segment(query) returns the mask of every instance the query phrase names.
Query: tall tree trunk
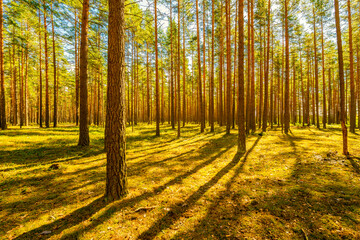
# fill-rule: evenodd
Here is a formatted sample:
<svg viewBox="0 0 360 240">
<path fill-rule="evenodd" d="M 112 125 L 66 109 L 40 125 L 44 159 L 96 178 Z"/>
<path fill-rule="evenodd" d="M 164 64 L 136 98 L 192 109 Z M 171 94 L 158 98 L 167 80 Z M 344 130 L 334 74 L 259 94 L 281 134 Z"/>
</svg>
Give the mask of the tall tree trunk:
<svg viewBox="0 0 360 240">
<path fill-rule="evenodd" d="M 339 4 L 338 0 L 334 0 L 335 16 L 336 27 L 337 41 L 338 53 L 339 75 L 340 97 L 340 117 L 342 129 L 343 141 L 343 154 L 345 155 L 349 155 L 348 149 L 347 136 L 347 128 L 345 122 L 346 122 L 345 107 L 345 100 L 344 77 L 343 56 L 342 42 L 341 35 L 340 19 L 339 14 Z"/>
<path fill-rule="evenodd" d="M 315 92 L 316 98 L 315 102 L 316 112 L 316 122 L 317 128 L 320 128 L 319 115 L 319 85 L 318 74 L 318 70 L 317 51 L 317 44 L 316 25 L 316 18 L 315 7 L 313 7 L 313 20 L 314 38 L 314 58 L 315 70 L 314 68 L 315 74 Z"/>
<path fill-rule="evenodd" d="M 236 2 L 235 13 L 235 24 L 234 43 L 235 47 L 234 48 L 234 61 L 233 78 L 232 97 L 232 103 L 231 101 L 232 108 L 231 113 L 232 129 L 235 129 L 235 123 L 236 105 L 236 90 L 237 72 L 238 68 L 234 66 L 236 66 L 238 60 L 237 59 L 237 38 L 238 22 L 237 17 L 238 19 L 238 2 Z"/>
<path fill-rule="evenodd" d="M 172 17 L 172 1 L 170 0 L 170 66 L 171 64 L 170 71 L 170 84 L 171 98 L 171 121 L 172 129 L 175 129 L 175 110 L 174 87 L 174 78 L 173 59 L 173 42 Z"/>
<path fill-rule="evenodd" d="M 146 51 L 146 64 L 147 78 L 146 82 L 147 86 L 147 121 L 149 125 L 150 123 L 150 104 L 151 106 L 150 97 L 150 86 L 149 65 L 149 50 L 148 43 L 146 43 L 147 48 Z M 130 89 L 130 86 L 129 87 Z"/>
<path fill-rule="evenodd" d="M 160 136 L 160 108 L 159 89 L 159 82 L 158 63 L 158 35 L 157 26 L 158 28 L 157 21 L 157 0 L 154 1 L 155 5 L 154 7 L 155 9 L 155 78 L 156 84 L 155 88 L 156 106 L 156 136 Z"/>
<path fill-rule="evenodd" d="M 295 125 L 297 121 L 297 103 L 296 98 L 297 100 L 297 93 L 296 95 L 297 90 L 296 85 L 296 66 L 295 55 L 293 58 L 293 97 L 292 101 L 293 111 L 292 110 L 293 116 L 293 124 Z"/>
<path fill-rule="evenodd" d="M 249 134 L 250 132 L 250 126 L 251 98 L 250 86 L 251 78 L 251 73 L 252 75 L 251 68 L 252 57 L 251 50 L 251 2 L 252 1 L 248 0 L 248 7 L 247 5 L 248 13 L 248 35 L 247 42 L 248 40 L 247 52 L 248 56 L 247 63 L 247 73 L 248 79 L 247 77 L 246 96 L 246 134 Z"/>
<path fill-rule="evenodd" d="M 186 9 L 184 6 L 183 11 L 183 48 L 183 115 L 182 113 L 183 119 L 183 127 L 185 127 L 186 119 L 186 82 L 186 53 L 185 36 L 185 21 L 186 13 Z"/>
<path fill-rule="evenodd" d="M 326 129 L 327 117 L 326 99 L 326 89 L 325 72 L 325 62 L 324 45 L 324 41 L 323 24 L 323 19 L 321 16 L 321 35 L 322 53 L 322 69 L 323 87 L 323 117 L 322 115 L 323 128 Z"/>
<path fill-rule="evenodd" d="M 356 121 L 356 92 L 354 78 L 354 72 L 353 65 L 354 67 L 353 54 L 352 31 L 352 24 L 351 7 L 350 0 L 347 0 L 348 16 L 349 36 L 349 48 L 350 68 L 350 131 L 351 133 L 355 133 Z"/>
<path fill-rule="evenodd" d="M 212 1 L 212 28 L 211 47 L 211 67 L 210 72 L 211 70 L 210 76 L 210 83 L 209 102 L 209 118 L 210 128 L 210 132 L 214 132 L 214 76 L 215 72 L 214 68 L 215 62 L 214 64 L 215 58 L 215 49 L 214 45 L 215 33 L 215 3 L 216 2 Z"/>
<path fill-rule="evenodd" d="M 202 74 L 203 80 L 203 110 L 202 114 L 203 118 L 202 120 L 205 128 L 206 114 L 206 29 L 205 25 L 206 19 L 205 14 L 206 8 L 205 1 L 207 0 L 203 0 L 203 76 Z"/>
<path fill-rule="evenodd" d="M 220 49 L 219 58 L 219 89 L 218 87 L 219 96 L 218 105 L 219 103 L 218 112 L 218 117 L 219 125 L 222 126 L 223 124 L 223 51 L 224 47 L 223 46 L 223 13 L 222 15 L 223 5 L 221 1 L 220 2 L 220 22 L 219 26 L 220 30 L 220 42 L 219 51 Z"/>
<path fill-rule="evenodd" d="M 357 74 L 358 72 L 357 77 L 357 98 L 358 114 L 358 129 L 360 129 L 360 59 L 359 48 L 359 44 L 357 44 Z"/>
<path fill-rule="evenodd" d="M 42 32 L 41 27 L 41 9 L 40 7 L 38 12 L 39 14 L 39 123 L 40 127 L 43 127 L 42 122 L 43 122 L 42 113 L 43 104 L 42 103 L 42 96 L 43 92 L 42 87 L 42 49 L 41 32 Z M 39 0 L 39 4 L 41 4 L 41 0 Z"/>
<path fill-rule="evenodd" d="M 254 0 L 251 0 L 251 53 L 252 57 L 251 58 L 252 62 L 251 63 L 251 103 L 250 101 L 251 106 L 250 117 L 250 127 L 253 133 L 254 132 L 256 131 L 255 106 L 256 106 L 255 95 L 255 38 L 254 11 Z"/>
<path fill-rule="evenodd" d="M 328 123 L 331 124 L 333 123 L 333 121 L 332 114 L 333 116 L 332 109 L 332 89 L 331 85 L 332 80 L 331 73 L 331 68 L 329 68 L 328 73 Z"/>
<path fill-rule="evenodd" d="M 107 96 L 106 126 L 105 131 L 105 141 L 107 156 L 107 167 L 106 190 L 105 197 L 110 201 L 117 200 L 123 197 L 127 192 L 127 177 L 126 154 L 126 131 L 125 112 L 126 108 L 125 103 L 125 84 L 124 80 L 125 76 L 125 46 L 124 39 L 125 31 L 124 27 L 125 23 L 124 14 L 125 0 L 109 0 L 108 57 L 108 73 Z"/>
<path fill-rule="evenodd" d="M 57 88 L 57 69 L 56 58 L 55 39 L 54 24 L 53 15 L 53 11 L 52 11 L 51 15 L 52 29 L 53 51 L 53 56 L 54 80 L 53 92 L 54 96 L 54 101 L 53 120 L 53 126 L 56 127 L 57 127 Z M 52 10 L 53 10 L 53 1 L 51 6 Z"/>
<path fill-rule="evenodd" d="M 285 92 L 284 103 L 285 107 L 284 112 L 284 122 L 285 128 L 284 130 L 285 134 L 288 134 L 290 129 L 290 125 L 289 98 L 289 76 L 290 72 L 289 65 L 289 43 L 288 14 L 288 0 L 285 0 Z"/>
<path fill-rule="evenodd" d="M 49 128 L 50 126 L 50 121 L 49 96 L 49 88 L 48 69 L 48 56 L 47 37 L 47 23 L 46 14 L 47 16 L 45 5 L 45 1 L 43 1 L 44 13 L 44 42 L 45 62 L 45 124 L 46 128 Z"/>
<path fill-rule="evenodd" d="M 29 51 L 28 52 L 29 46 L 29 42 L 28 40 L 26 44 L 25 57 L 25 66 L 24 91 L 24 115 L 25 126 L 28 126 L 29 124 L 29 107 L 28 109 L 29 98 L 28 79 L 28 65 L 29 65 L 28 61 Z M 29 31 L 29 27 L 28 22 L 26 23 L 27 27 L 26 26 L 28 32 Z"/>
<path fill-rule="evenodd" d="M 180 135 L 180 129 L 181 121 L 180 123 L 181 117 L 181 93 L 180 84 L 181 80 L 180 75 L 180 67 L 181 63 L 180 58 L 181 60 L 180 47 L 180 12 L 181 14 L 180 0 L 178 0 L 178 42 L 177 51 L 178 49 L 177 64 L 177 87 L 177 124 L 178 122 L 177 131 L 177 136 L 179 139 Z"/>
<path fill-rule="evenodd" d="M 197 51 L 198 57 L 197 61 L 198 67 L 198 85 L 199 105 L 199 111 L 198 111 L 200 115 L 200 126 L 201 124 L 200 131 L 201 133 L 204 132 L 204 127 L 205 129 L 204 123 L 203 104 L 202 89 L 202 85 L 201 80 L 202 82 L 201 65 L 200 46 L 200 38 L 199 19 L 199 11 L 198 0 L 196 0 L 196 8 L 197 34 Z"/>
<path fill-rule="evenodd" d="M 3 40 L 3 0 L 0 0 L 0 115 L 1 129 L 3 130 L 7 129 L 6 116 L 6 109 L 5 96 L 4 77 L 4 59 Z"/>
<path fill-rule="evenodd" d="M 19 111 L 20 123 L 20 127 L 21 129 L 24 124 L 24 50 L 22 47 L 21 52 L 21 53 L 19 61 L 19 70 L 20 76 L 19 76 L 20 94 L 19 98 L 20 100 Z M 21 28 L 23 27 L 21 23 Z M 23 46 L 23 41 L 22 44 Z M 20 67 L 21 64 L 21 69 Z"/>
<path fill-rule="evenodd" d="M 260 40 L 259 59 L 259 72 L 260 70 L 259 77 L 259 81 L 258 79 L 259 85 L 259 95 L 258 108 L 258 112 L 257 116 L 259 124 L 259 128 L 262 128 L 262 123 L 263 105 L 264 98 L 263 95 L 263 72 L 265 72 L 265 69 L 263 70 L 263 66 L 265 68 L 266 62 L 266 46 L 265 48 L 266 43 L 264 39 L 265 34 L 265 30 L 264 33 L 264 35 L 262 35 L 262 25 L 260 25 L 259 30 L 260 37 L 259 42 Z M 262 44 L 264 40 L 264 48 Z M 263 63 L 264 61 L 264 65 Z"/>
<path fill-rule="evenodd" d="M 270 48 L 270 22 L 271 14 L 270 16 L 271 8 L 271 0 L 268 0 L 268 4 L 267 29 L 267 52 L 265 58 L 265 75 L 264 94 L 264 103 L 263 120 L 262 131 L 266 132 L 268 117 L 268 90 L 269 72 L 269 68 Z"/>
<path fill-rule="evenodd" d="M 246 142 L 245 123 L 244 125 L 245 119 L 245 115 L 244 100 L 245 96 L 244 91 L 244 12 L 243 14 L 244 8 L 244 0 L 239 0 L 238 20 L 239 36 L 238 69 L 238 96 L 237 101 L 238 119 L 238 152 L 246 152 Z"/>
<path fill-rule="evenodd" d="M 75 92 L 76 96 L 75 103 L 75 110 L 76 126 L 78 126 L 79 122 L 79 79 L 78 72 L 79 74 L 78 57 L 79 59 L 78 52 L 78 47 L 77 26 L 78 19 L 77 18 L 77 9 L 75 9 L 75 26 L 74 30 L 75 34 Z"/>
<path fill-rule="evenodd" d="M 227 61 L 227 74 L 226 95 L 226 117 L 227 121 L 226 128 L 226 133 L 230 135 L 231 121 L 231 37 L 230 16 L 230 0 L 226 0 L 226 45 L 227 53 L 226 51 Z"/>
<path fill-rule="evenodd" d="M 88 83 L 87 72 L 87 68 L 88 42 L 87 44 L 88 38 L 88 26 L 89 4 L 89 0 L 83 0 L 82 20 L 81 25 L 81 35 L 80 58 L 80 130 L 78 146 L 88 146 L 90 141 L 89 139 L 88 118 L 88 91 L 87 87 Z"/>
</svg>

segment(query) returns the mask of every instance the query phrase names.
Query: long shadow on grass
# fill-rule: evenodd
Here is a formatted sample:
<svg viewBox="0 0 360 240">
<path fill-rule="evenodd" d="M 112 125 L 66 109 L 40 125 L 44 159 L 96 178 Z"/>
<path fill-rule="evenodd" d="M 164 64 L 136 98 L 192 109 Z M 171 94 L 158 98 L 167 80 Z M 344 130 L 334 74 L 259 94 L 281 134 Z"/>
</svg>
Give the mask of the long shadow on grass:
<svg viewBox="0 0 360 240">
<path fill-rule="evenodd" d="M 236 154 L 231 162 L 230 162 L 213 177 L 210 181 L 203 185 L 195 192 L 188 198 L 183 202 L 170 207 L 170 211 L 162 218 L 158 220 L 147 230 L 140 235 L 138 239 L 151 239 L 155 238 L 157 234 L 164 230 L 168 228 L 173 224 L 188 210 L 213 186 L 225 175 L 240 162 L 241 157 L 242 158 L 243 154 Z M 241 171 L 247 159 L 248 154 L 252 151 L 260 140 L 261 136 L 260 135 L 253 145 L 246 153 L 242 163 L 239 167 L 235 174 L 237 174 Z"/>
<path fill-rule="evenodd" d="M 360 158 L 356 157 L 348 157 L 349 160 L 355 171 L 359 174 L 360 174 L 360 167 L 357 161 L 359 161 L 360 159 Z"/>
<path fill-rule="evenodd" d="M 236 144 L 236 139 L 235 135 L 224 135 L 222 137 L 212 140 L 202 148 L 199 151 L 200 154 L 186 159 L 186 161 L 192 161 L 200 159 L 207 159 L 189 171 L 187 171 L 177 176 L 168 182 L 158 187 L 155 187 L 153 190 L 132 198 L 119 201 L 112 204 L 97 217 L 93 219 L 89 225 L 67 235 L 63 236 L 63 239 L 77 239 L 77 236 L 84 232 L 89 231 L 110 218 L 116 212 L 126 207 L 132 206 L 141 201 L 155 196 L 160 194 L 170 186 L 182 183 L 182 180 L 194 174 L 203 168 L 211 164 L 212 163 Z M 101 198 L 100 198 L 86 206 L 81 208 L 62 218 L 53 222 L 34 229 L 19 236 L 15 239 L 36 239 L 41 238 L 40 233 L 44 231 L 51 231 L 50 235 L 45 235 L 48 237 L 58 234 L 64 230 L 79 224 L 93 216 L 96 213 L 105 207 L 106 205 Z M 231 169 L 238 159 L 237 160 L 233 160 L 227 171 Z M 222 170 L 220 174 L 225 174 L 227 170 Z M 222 150 L 218 151 L 218 146 L 222 146 Z"/>
<path fill-rule="evenodd" d="M 349 181 L 350 175 L 334 174 L 326 162 L 322 163 L 315 161 L 311 162 L 298 152 L 302 147 L 293 136 L 285 136 L 284 140 L 289 142 L 292 149 L 292 153 L 297 159 L 289 178 L 285 181 L 278 181 L 275 176 L 268 178 L 257 178 L 249 180 L 239 179 L 236 186 L 231 190 L 229 181 L 224 192 L 217 197 L 211 205 L 207 214 L 193 230 L 177 234 L 173 239 L 245 239 L 249 238 L 266 239 L 360 239 L 360 234 L 358 230 L 360 223 L 357 209 L 360 204 L 360 188 Z M 307 163 L 300 161 L 305 158 Z M 240 165 L 237 171 L 242 170 Z M 255 188 L 257 192 L 252 192 Z M 282 164 L 279 160 L 278 164 Z"/>
<path fill-rule="evenodd" d="M 239 174 L 241 173 L 249 155 L 252 152 L 259 142 L 262 136 L 259 136 L 252 146 L 245 154 L 242 160 L 240 165 L 236 168 L 233 175 L 229 181 L 225 184 L 226 190 L 220 193 L 208 209 L 209 209 L 207 215 L 202 219 L 200 223 L 195 226 L 193 230 L 186 233 L 180 233 L 175 236 L 174 239 L 189 239 L 212 238 L 216 237 L 219 239 L 228 239 L 227 233 L 216 224 L 220 217 L 219 217 L 218 213 L 213 213 L 214 210 L 217 211 L 219 207 L 220 202 L 229 196 L 235 195 L 236 198 L 241 198 L 241 193 L 237 192 L 236 194 L 231 193 L 231 188 Z M 143 236 L 144 239 L 151 239 L 156 236 L 153 234 L 147 236 Z M 233 160 L 238 162 L 242 155 L 236 155 Z M 231 219 L 235 216 L 228 216 L 222 218 L 227 219 Z M 239 211 L 235 212 L 239 214 Z M 232 162 L 228 163 L 231 164 Z"/>
<path fill-rule="evenodd" d="M 45 164 L 49 164 L 65 162 L 82 158 L 87 157 L 95 156 L 104 153 L 104 149 L 103 145 L 104 141 L 103 139 L 94 139 L 91 143 L 92 145 L 90 147 L 86 148 L 79 147 L 75 145 L 70 145 L 74 140 L 62 140 L 60 143 L 59 140 L 45 143 L 41 147 L 37 148 L 33 148 L 21 149 L 9 151 L 0 150 L 0 162 L 4 164 L 8 163 L 20 165 L 21 166 L 11 167 L 0 170 L 0 172 L 9 171 L 32 167 L 39 165 Z"/>
</svg>

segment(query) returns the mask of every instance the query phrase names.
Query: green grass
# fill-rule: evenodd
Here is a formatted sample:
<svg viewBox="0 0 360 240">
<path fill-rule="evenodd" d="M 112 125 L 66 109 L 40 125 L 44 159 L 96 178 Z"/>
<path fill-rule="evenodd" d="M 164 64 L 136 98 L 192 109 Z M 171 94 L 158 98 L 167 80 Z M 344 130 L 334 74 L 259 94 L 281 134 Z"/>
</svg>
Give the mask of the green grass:
<svg viewBox="0 0 360 240">
<path fill-rule="evenodd" d="M 237 131 L 233 129 L 231 135 L 225 135 L 223 128 L 211 133 L 200 134 L 198 126 L 190 125 L 182 129 L 182 138 L 176 139 L 176 131 L 167 125 L 162 127 L 161 137 L 154 137 L 154 127 L 143 124 L 135 127 L 133 132 L 127 128 L 127 157 L 129 194 L 122 200 L 109 204 L 104 202 L 106 156 L 104 150 L 103 127 L 90 127 L 91 146 L 87 148 L 77 147 L 78 128 L 69 125 L 53 129 L 27 128 L 19 129 L 11 128 L 0 133 L 0 239 L 9 239 L 195 239 L 305 239 L 360 239 L 360 175 L 359 171 L 360 141 L 359 135 L 349 133 L 350 153 L 355 157 L 350 160 L 341 157 L 341 132 L 338 125 L 331 126 L 326 130 L 311 128 L 294 127 L 290 135 L 283 135 L 279 129 L 269 131 L 263 136 L 254 133 L 247 138 L 248 151 L 243 155 L 236 154 Z M 338 156 L 323 160 L 329 151 L 338 151 Z M 58 170 L 48 170 L 54 162 L 62 167 Z M 52 231 L 46 235 L 39 235 L 45 231 Z"/>
</svg>

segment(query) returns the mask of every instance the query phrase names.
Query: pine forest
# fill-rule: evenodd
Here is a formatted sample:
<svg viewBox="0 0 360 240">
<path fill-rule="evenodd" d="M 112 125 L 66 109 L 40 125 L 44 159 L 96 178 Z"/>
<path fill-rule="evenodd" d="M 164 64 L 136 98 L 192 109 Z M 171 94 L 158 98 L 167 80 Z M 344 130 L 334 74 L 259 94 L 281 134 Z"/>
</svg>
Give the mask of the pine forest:
<svg viewBox="0 0 360 240">
<path fill-rule="evenodd" d="M 306 239 L 360 239 L 360 0 L 81 0 L 0 0 L 0 239 Z"/>
</svg>

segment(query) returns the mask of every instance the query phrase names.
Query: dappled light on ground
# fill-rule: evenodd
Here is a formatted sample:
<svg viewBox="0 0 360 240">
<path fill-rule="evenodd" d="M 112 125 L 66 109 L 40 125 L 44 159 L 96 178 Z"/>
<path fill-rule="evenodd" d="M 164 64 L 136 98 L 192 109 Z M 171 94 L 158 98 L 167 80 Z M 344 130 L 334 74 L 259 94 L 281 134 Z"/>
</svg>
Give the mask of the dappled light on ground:
<svg viewBox="0 0 360 240">
<path fill-rule="evenodd" d="M 77 147 L 78 129 L 74 127 L 64 127 L 52 129 L 26 128 L 0 132 L 0 211 L 0 237 L 20 239 L 112 239 L 151 239 L 155 238 L 164 239 L 241 239 L 245 238 L 264 239 L 360 239 L 360 176 L 356 169 L 360 161 L 360 139 L 358 135 L 349 134 L 350 151 L 354 156 L 350 161 L 335 152 L 341 153 L 341 132 L 338 125 L 323 131 L 312 128 L 293 128 L 290 135 L 283 135 L 280 129 L 270 131 L 264 135 L 252 134 L 247 139 L 248 151 L 241 155 L 237 154 L 237 130 L 226 136 L 222 128 L 213 133 L 199 134 L 198 126 L 192 125 L 182 128 L 182 138 L 176 139 L 176 131 L 164 125 L 161 137 L 155 137 L 154 126 L 141 125 L 127 131 L 127 155 L 129 194 L 121 200 L 108 205 L 104 199 L 106 154 L 103 149 L 103 128 L 92 127 L 90 131 L 91 145 L 88 149 Z M 48 169 L 52 164 L 58 164 L 59 169 Z"/>
</svg>

